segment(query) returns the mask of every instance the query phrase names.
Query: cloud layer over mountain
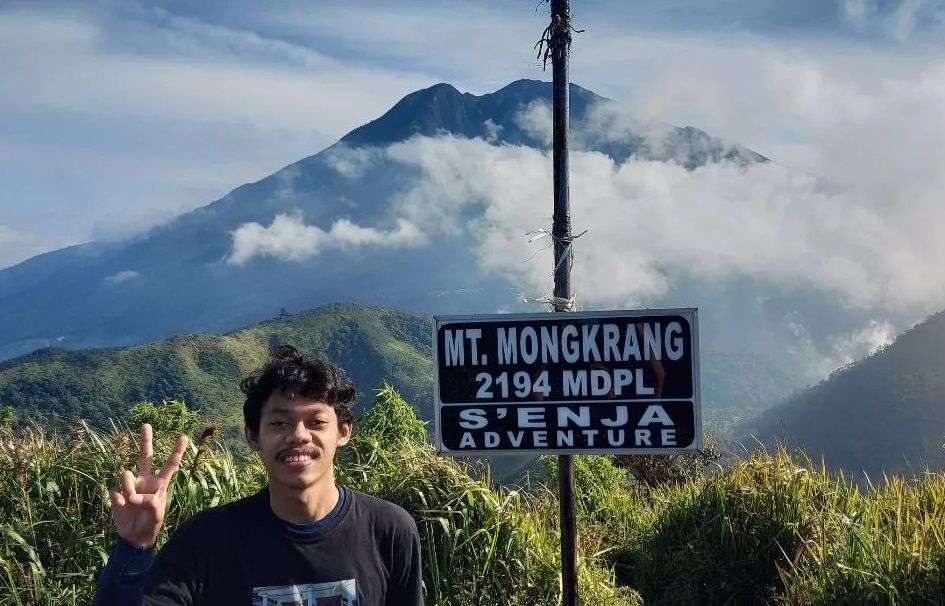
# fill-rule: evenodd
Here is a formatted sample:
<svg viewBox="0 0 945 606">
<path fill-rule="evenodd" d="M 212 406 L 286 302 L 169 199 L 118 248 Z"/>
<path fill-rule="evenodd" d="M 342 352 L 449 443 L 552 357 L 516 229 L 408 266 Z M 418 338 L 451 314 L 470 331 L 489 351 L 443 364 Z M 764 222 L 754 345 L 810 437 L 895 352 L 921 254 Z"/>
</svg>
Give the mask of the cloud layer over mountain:
<svg viewBox="0 0 945 606">
<path fill-rule="evenodd" d="M 414 246 L 425 242 L 423 234 L 411 223 L 403 219 L 398 220 L 396 228 L 386 231 L 370 227 L 363 227 L 345 219 L 337 220 L 327 232 L 315 226 L 305 224 L 304 219 L 298 215 L 279 214 L 268 227 L 255 222 L 244 223 L 233 232 L 233 246 L 227 262 L 234 265 L 241 265 L 255 257 L 270 257 L 286 261 L 297 261 L 317 255 L 322 249 L 364 246 Z"/>
<path fill-rule="evenodd" d="M 945 210 L 927 214 L 906 200 L 886 197 L 887 192 L 844 186 L 777 163 L 712 162 L 690 170 L 678 162 L 631 158 L 620 163 L 601 153 L 581 150 L 582 142 L 645 133 L 641 149 L 671 158 L 683 148 L 667 146 L 665 127 L 630 122 L 621 112 L 593 112 L 574 134 L 578 149 L 572 153 L 572 196 L 575 233 L 588 232 L 576 242 L 575 286 L 580 303 L 587 308 L 628 307 L 688 303 L 677 295 L 682 286 L 734 284 L 746 279 L 756 286 L 752 296 L 802 296 L 829 300 L 861 321 L 828 331 L 828 338 L 813 338 L 804 318 L 788 311 L 781 320 L 794 341 L 790 352 L 805 359 L 814 376 L 821 376 L 888 343 L 897 330 L 945 300 L 945 252 L 930 254 L 928 243 L 936 237 Z M 325 161 L 345 178 L 360 179 L 375 165 L 391 164 L 416 178 L 384 202 L 389 211 L 381 226 L 363 226 L 341 219 L 327 229 L 305 224 L 301 218 L 281 215 L 268 227 L 248 222 L 234 232 L 229 261 L 238 265 L 255 256 L 268 255 L 287 260 L 301 259 L 332 247 L 422 246 L 440 236 L 468 236 L 480 271 L 509 280 L 529 299 L 550 296 L 553 264 L 547 230 L 550 226 L 551 168 L 549 152 L 523 145 L 497 144 L 487 138 L 417 136 L 386 147 L 332 148 Z M 518 118 L 521 128 L 543 143 L 548 107 L 532 104 Z"/>
<path fill-rule="evenodd" d="M 729 162 L 711 163 L 689 171 L 678 163 L 631 159 L 621 164 L 598 152 L 574 151 L 572 157 L 575 233 L 588 229 L 588 236 L 576 242 L 578 291 L 592 305 L 641 305 L 672 292 L 670 277 L 711 281 L 747 277 L 778 290 L 816 290 L 850 308 L 921 314 L 945 299 L 945 251 L 929 245 L 937 239 L 945 211 L 925 204 L 934 198 L 931 184 L 915 184 L 920 197 L 906 200 L 884 188 L 845 187 L 774 162 L 745 165 Z M 329 156 L 331 164 L 345 177 L 359 177 L 372 162 L 394 162 L 416 171 L 420 178 L 407 190 L 388 200 L 399 227 L 389 232 L 339 222 L 327 233 L 280 216 L 269 228 L 249 223 L 235 232 L 233 257 L 236 262 L 277 246 L 276 241 L 301 255 L 323 243 L 376 244 L 421 244 L 421 236 L 467 231 L 477 244 L 482 269 L 514 277 L 531 291 L 547 290 L 551 264 L 549 249 L 531 250 L 525 234 L 550 227 L 551 169 L 548 153 L 534 148 L 452 136 L 416 137 L 386 148 L 338 149 Z M 298 257 L 288 249 L 283 258 Z M 544 123 L 528 119 L 524 125 Z M 593 136 L 579 131 L 577 138 Z"/>
</svg>

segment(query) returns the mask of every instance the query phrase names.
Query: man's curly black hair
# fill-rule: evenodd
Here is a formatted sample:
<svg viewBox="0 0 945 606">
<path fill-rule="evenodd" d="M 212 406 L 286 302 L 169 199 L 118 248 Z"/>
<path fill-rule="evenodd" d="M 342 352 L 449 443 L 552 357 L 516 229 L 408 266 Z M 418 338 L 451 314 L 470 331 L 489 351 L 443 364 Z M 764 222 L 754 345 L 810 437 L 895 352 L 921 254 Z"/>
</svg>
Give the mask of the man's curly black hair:
<svg viewBox="0 0 945 606">
<path fill-rule="evenodd" d="M 332 364 L 315 357 L 305 355 L 291 345 L 282 345 L 272 352 L 268 361 L 261 369 L 242 380 L 239 385 L 246 398 L 243 408 L 244 422 L 253 432 L 258 433 L 262 407 L 272 393 L 277 389 L 289 400 L 299 396 L 328 404 L 334 408 L 340 424 L 353 424 L 353 408 L 356 395 L 355 385 L 341 370 Z"/>
</svg>

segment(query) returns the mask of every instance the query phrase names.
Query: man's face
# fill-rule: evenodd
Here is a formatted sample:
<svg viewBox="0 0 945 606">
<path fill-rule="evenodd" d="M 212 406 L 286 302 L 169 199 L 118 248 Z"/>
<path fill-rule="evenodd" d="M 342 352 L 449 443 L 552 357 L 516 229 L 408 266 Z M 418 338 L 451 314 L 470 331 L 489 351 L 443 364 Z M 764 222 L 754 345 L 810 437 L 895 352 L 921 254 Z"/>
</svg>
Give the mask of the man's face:
<svg viewBox="0 0 945 606">
<path fill-rule="evenodd" d="M 264 404 L 261 411 L 259 432 L 254 434 L 251 429 L 246 428 L 246 437 L 251 446 L 258 450 L 268 473 L 270 484 L 278 484 L 291 489 L 303 490 L 333 474 L 333 461 L 337 448 L 346 445 L 351 435 L 351 424 L 339 425 L 337 416 L 333 407 L 325 403 L 299 396 L 293 400 L 286 399 L 280 391 L 275 390 Z"/>
</svg>

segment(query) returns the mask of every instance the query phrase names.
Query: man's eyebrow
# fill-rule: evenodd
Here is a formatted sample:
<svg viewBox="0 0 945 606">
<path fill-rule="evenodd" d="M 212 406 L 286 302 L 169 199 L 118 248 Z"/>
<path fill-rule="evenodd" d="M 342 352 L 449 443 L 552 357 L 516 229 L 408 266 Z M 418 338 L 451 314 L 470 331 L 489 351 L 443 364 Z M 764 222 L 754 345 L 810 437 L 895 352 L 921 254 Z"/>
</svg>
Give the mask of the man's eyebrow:
<svg viewBox="0 0 945 606">
<path fill-rule="evenodd" d="M 276 408 L 270 408 L 268 412 L 272 415 L 288 415 L 292 412 L 289 408 L 278 407 Z"/>
<path fill-rule="evenodd" d="M 292 414 L 296 410 L 292 409 L 283 407 L 275 407 L 269 409 L 269 413 L 275 415 L 279 414 L 286 415 Z M 306 410 L 305 413 L 315 413 L 324 412 L 322 408 L 320 407 L 310 411 Z"/>
</svg>

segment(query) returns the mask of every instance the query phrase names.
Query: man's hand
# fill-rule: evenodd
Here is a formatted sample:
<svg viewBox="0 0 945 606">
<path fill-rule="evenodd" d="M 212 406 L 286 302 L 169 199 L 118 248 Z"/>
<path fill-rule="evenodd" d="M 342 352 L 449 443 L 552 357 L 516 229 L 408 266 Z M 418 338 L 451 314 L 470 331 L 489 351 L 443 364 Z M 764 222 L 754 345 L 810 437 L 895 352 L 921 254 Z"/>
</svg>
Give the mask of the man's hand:
<svg viewBox="0 0 945 606">
<path fill-rule="evenodd" d="M 123 470 L 120 477 L 120 491 L 110 491 L 113 518 L 119 535 L 127 542 L 139 548 L 147 548 L 155 543 L 163 523 L 165 513 L 167 489 L 173 476 L 178 469 L 188 444 L 187 435 L 180 435 L 173 450 L 161 471 L 155 475 L 152 471 L 153 447 L 151 426 L 145 422 L 140 429 L 140 447 L 138 476 L 127 470 Z"/>
</svg>

